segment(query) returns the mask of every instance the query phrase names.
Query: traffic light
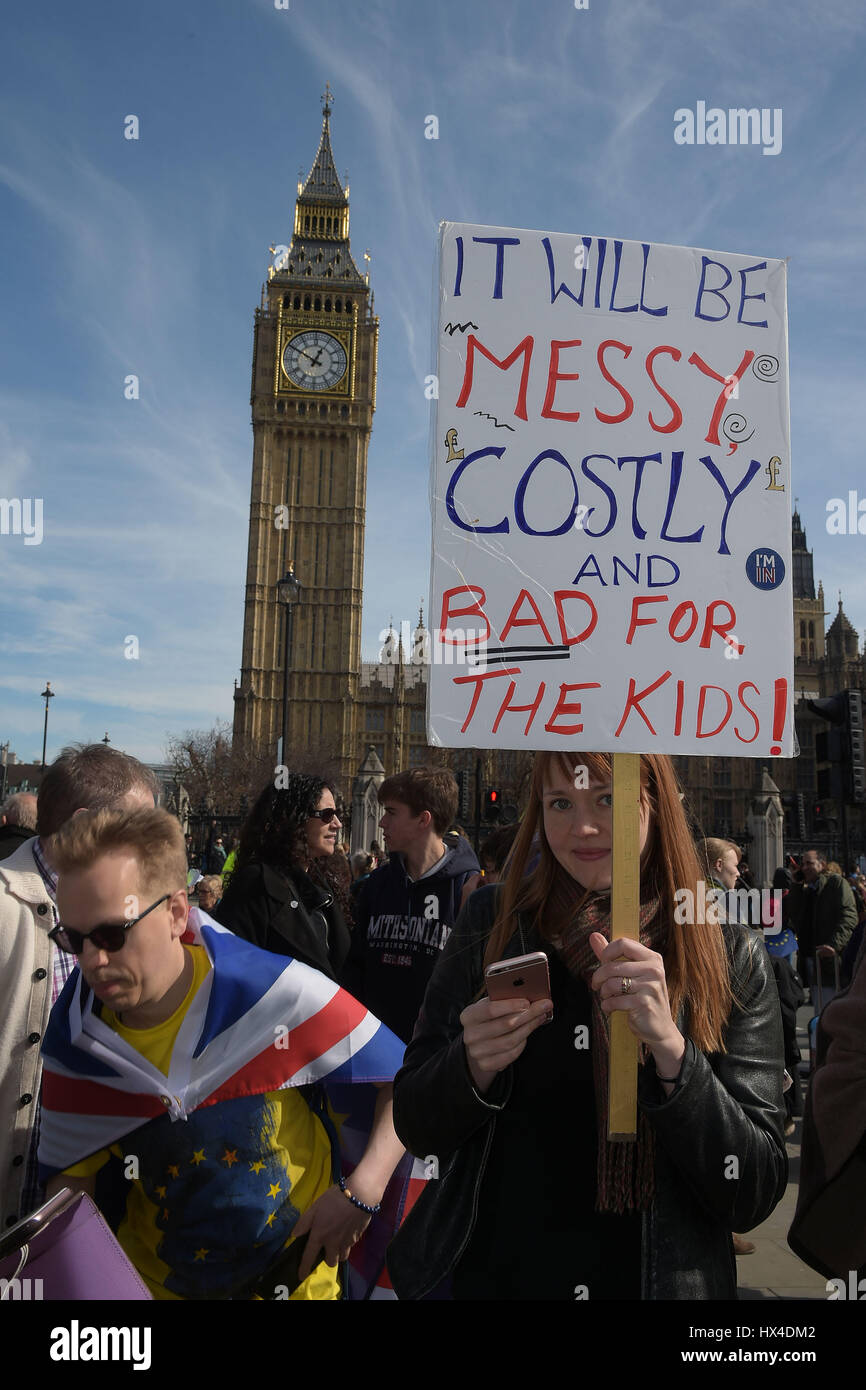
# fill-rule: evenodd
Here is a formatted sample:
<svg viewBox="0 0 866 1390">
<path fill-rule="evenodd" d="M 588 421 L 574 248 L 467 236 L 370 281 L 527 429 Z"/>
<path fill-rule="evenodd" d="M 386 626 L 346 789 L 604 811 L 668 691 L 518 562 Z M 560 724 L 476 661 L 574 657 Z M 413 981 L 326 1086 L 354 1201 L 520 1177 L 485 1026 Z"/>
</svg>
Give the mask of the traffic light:
<svg viewBox="0 0 866 1390">
<path fill-rule="evenodd" d="M 844 723 L 846 701 L 844 692 L 828 697 L 807 701 L 808 708 L 814 713 L 833 725 L 838 726 Z"/>
<path fill-rule="evenodd" d="M 830 767 L 819 769 L 816 775 L 816 789 L 818 797 L 823 800 L 833 798 L 841 791 L 839 773 L 839 768 L 834 765 Z"/>
<path fill-rule="evenodd" d="M 833 726 L 830 730 L 816 734 L 815 747 L 817 762 L 830 762 L 834 772 L 838 768 L 839 791 L 844 799 L 856 803 L 866 802 L 866 742 L 864 736 L 862 697 L 859 691 L 847 690 L 825 698 L 806 702 L 810 709 Z M 819 791 L 826 796 L 828 779 L 824 779 L 825 790 L 821 788 L 821 776 L 819 772 Z"/>
<path fill-rule="evenodd" d="M 491 823 L 499 820 L 501 812 L 501 795 L 499 789 L 489 789 L 485 792 L 484 803 L 484 821 Z"/>
<path fill-rule="evenodd" d="M 458 820 L 465 826 L 470 820 L 470 775 L 469 771 L 464 770 L 457 773 L 458 791 L 459 795 L 458 806 Z"/>
<path fill-rule="evenodd" d="M 802 842 L 807 838 L 807 832 L 804 793 L 797 792 L 797 817 L 799 837 Z"/>
<path fill-rule="evenodd" d="M 805 798 L 803 791 L 782 794 L 781 798 L 785 819 L 785 838 L 797 838 L 801 841 L 806 840 L 808 832 L 807 828 Z M 819 785 L 818 796 L 822 799 L 824 795 Z"/>
<path fill-rule="evenodd" d="M 857 804 L 866 801 L 866 748 L 864 744 L 862 697 L 860 692 L 848 690 L 847 695 L 847 723 L 849 739 L 850 761 L 849 777 L 852 801 Z"/>
</svg>

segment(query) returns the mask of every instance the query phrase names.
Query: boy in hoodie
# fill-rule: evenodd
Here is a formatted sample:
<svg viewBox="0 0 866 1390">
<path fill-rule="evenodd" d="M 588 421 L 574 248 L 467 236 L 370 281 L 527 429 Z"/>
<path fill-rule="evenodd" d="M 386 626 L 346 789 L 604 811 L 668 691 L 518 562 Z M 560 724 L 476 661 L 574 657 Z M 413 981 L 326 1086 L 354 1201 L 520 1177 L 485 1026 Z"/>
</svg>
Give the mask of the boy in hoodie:
<svg viewBox="0 0 866 1390">
<path fill-rule="evenodd" d="M 416 768 L 385 778 L 377 794 L 383 813 L 380 823 L 389 860 L 366 879 L 359 889 L 354 910 L 355 923 L 352 944 L 340 982 L 406 1043 L 411 1039 L 428 980 L 455 923 L 465 885 L 479 874 L 479 864 L 468 840 L 459 836 L 456 845 L 445 844 L 443 837 L 456 816 L 458 801 L 457 782 L 450 771 L 442 768 Z"/>
</svg>

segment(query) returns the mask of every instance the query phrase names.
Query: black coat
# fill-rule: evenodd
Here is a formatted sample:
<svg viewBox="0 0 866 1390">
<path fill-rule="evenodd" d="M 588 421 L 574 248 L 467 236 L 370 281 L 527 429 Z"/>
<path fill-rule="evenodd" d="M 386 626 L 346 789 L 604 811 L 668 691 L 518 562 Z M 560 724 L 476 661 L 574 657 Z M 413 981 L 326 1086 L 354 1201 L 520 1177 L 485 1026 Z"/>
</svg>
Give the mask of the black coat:
<svg viewBox="0 0 866 1390">
<path fill-rule="evenodd" d="M 15 853 L 20 846 L 35 836 L 36 832 L 28 828 L 17 825 L 2 825 L 0 829 L 0 859 L 4 859 Z"/>
<path fill-rule="evenodd" d="M 784 1194 L 787 1178 L 782 1091 L 783 1069 L 781 1021 L 778 998 L 766 951 L 750 930 L 735 926 L 724 928 L 734 992 L 746 1012 L 734 1006 L 725 1033 L 727 1052 L 703 1055 L 687 1035 L 687 1013 L 677 1021 L 688 1042 L 679 1081 L 669 1098 L 660 1087 L 652 1058 L 639 1072 L 638 1104 L 652 1123 L 655 1141 L 655 1199 L 642 1219 L 642 1298 L 647 1299 L 736 1299 L 736 1271 L 730 1232 L 745 1232 L 764 1221 Z M 399 1299 L 422 1299 L 455 1269 L 472 1233 L 476 1200 L 496 1125 L 496 1112 L 508 1103 L 513 1067 L 500 1074 L 482 1100 L 475 1092 L 466 1061 L 459 1015 L 482 988 L 484 946 L 494 918 L 496 888 L 476 891 L 467 903 L 431 978 L 414 1036 L 394 1085 L 394 1124 L 400 1138 L 415 1156 L 438 1159 L 439 1177 L 429 1182 L 389 1249 L 388 1266 Z M 503 957 L 549 947 L 526 925 L 509 943 Z M 559 1175 L 532 1175 L 532 1181 L 558 1181 L 567 1201 L 569 1156 L 565 1152 Z M 531 1180 L 518 1198 L 523 1219 L 532 1220 Z M 729 1176 L 732 1158 L 738 1160 L 739 1177 Z"/>
<path fill-rule="evenodd" d="M 866 1275 L 866 1108 L 862 1099 L 866 1093 L 866 958 L 861 949 L 851 984 L 828 1004 L 817 1022 L 816 1063 L 806 1100 L 801 1143 L 801 1171 L 796 1212 L 787 1241 L 800 1259 L 829 1278 L 841 1277 L 846 1284 L 852 1271 L 857 1271 L 858 1281 Z M 816 1096 L 823 1098 L 816 1108 Z"/>
<path fill-rule="evenodd" d="M 803 883 L 795 884 L 783 899 L 783 924 L 794 931 L 798 944 L 798 964 L 802 974 L 805 960 L 814 956 L 818 945 L 831 945 L 839 955 L 843 952 L 857 924 L 858 916 L 854 895 L 849 883 L 839 875 L 823 873 L 817 877 L 814 887 Z"/>
<path fill-rule="evenodd" d="M 350 948 L 350 934 L 342 914 L 331 893 L 316 883 L 301 869 L 293 868 L 290 876 L 266 864 L 252 862 L 232 874 L 225 893 L 212 914 L 214 919 L 237 935 L 266 950 L 298 959 L 336 980 Z"/>
</svg>

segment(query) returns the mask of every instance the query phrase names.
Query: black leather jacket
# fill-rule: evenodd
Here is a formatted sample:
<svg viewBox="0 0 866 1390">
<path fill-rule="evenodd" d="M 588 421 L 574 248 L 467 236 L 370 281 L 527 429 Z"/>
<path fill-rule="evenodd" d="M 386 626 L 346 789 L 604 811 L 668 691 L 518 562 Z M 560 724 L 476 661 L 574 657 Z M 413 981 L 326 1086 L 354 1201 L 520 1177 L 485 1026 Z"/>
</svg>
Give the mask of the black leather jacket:
<svg viewBox="0 0 866 1390">
<path fill-rule="evenodd" d="M 295 866 L 290 877 L 269 865 L 254 861 L 232 874 L 225 893 L 212 914 L 215 920 L 236 934 L 264 949 L 278 954 L 291 955 L 336 980 L 348 953 L 351 938 L 347 925 L 332 895 Z"/>
<path fill-rule="evenodd" d="M 638 1104 L 652 1122 L 655 1140 L 655 1199 L 642 1219 L 642 1299 L 736 1299 L 736 1271 L 730 1232 L 745 1232 L 764 1221 L 782 1197 L 788 1176 L 783 1133 L 783 1046 L 778 996 L 764 944 L 750 930 L 732 925 L 723 929 L 730 962 L 732 987 L 743 1008 L 734 1006 L 725 1031 L 726 1053 L 703 1055 L 688 1037 L 687 1009 L 677 1022 L 688 1043 L 678 1083 L 668 1098 L 657 1079 L 652 1057 L 639 1073 Z M 438 1161 L 439 1179 L 431 1179 L 389 1249 L 388 1266 L 399 1299 L 422 1299 L 453 1271 L 469 1241 L 498 1111 L 508 1103 L 513 1067 L 500 1074 L 482 1100 L 474 1089 L 466 1061 L 459 1015 L 482 989 L 484 945 L 495 915 L 495 888 L 478 890 L 468 901 L 430 981 L 415 1033 L 394 1084 L 394 1122 L 398 1135 L 413 1155 Z M 549 947 L 524 922 L 503 954 L 507 957 Z M 556 1179 L 568 1193 L 567 1155 Z M 529 1214 L 532 1193 L 525 1191 L 520 1198 Z"/>
</svg>

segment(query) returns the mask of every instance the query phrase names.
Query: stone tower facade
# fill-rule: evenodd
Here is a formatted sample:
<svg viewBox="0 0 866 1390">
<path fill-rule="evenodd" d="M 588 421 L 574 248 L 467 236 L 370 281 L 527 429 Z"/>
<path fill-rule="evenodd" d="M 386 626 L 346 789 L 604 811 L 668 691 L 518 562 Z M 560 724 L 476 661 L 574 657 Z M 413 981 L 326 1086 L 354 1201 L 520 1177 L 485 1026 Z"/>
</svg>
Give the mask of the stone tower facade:
<svg viewBox="0 0 866 1390">
<path fill-rule="evenodd" d="M 424 763 L 443 763 L 473 774 L 479 757 L 481 784 L 501 787 L 504 801 L 521 802 L 531 761 L 522 751 L 432 749 L 426 739 L 427 656 L 423 613 L 413 631 L 401 620 L 399 633 L 389 630 L 377 662 L 361 662 L 361 636 L 367 456 L 375 407 L 378 329 L 369 283 L 352 258 L 349 237 L 349 190 L 338 179 L 330 141 L 331 96 L 326 89 L 320 143 L 308 178 L 299 183 L 290 244 L 274 248 L 274 262 L 255 317 L 252 383 L 253 457 L 241 677 L 234 694 L 234 745 L 275 757 L 281 731 L 286 633 L 276 586 L 291 565 L 303 589 L 294 611 L 288 686 L 288 759 L 300 752 L 338 763 L 342 796 L 355 810 L 351 847 L 365 846 L 376 818 L 375 787 L 383 775 Z M 815 593 L 812 557 L 798 510 L 792 520 L 793 614 L 795 645 L 795 719 L 801 756 L 772 762 L 772 778 L 787 806 L 802 791 L 807 822 L 799 848 L 825 842 L 835 854 L 836 839 L 813 834 L 812 815 L 818 776 L 815 735 L 828 726 L 807 709 L 807 700 L 849 687 L 866 692 L 866 656 L 841 606 L 825 637 L 826 612 L 821 584 Z M 768 774 L 759 760 L 676 757 L 675 762 L 702 833 L 741 837 Z M 866 814 L 861 807 L 851 814 L 852 844 L 866 846 Z"/>
<path fill-rule="evenodd" d="M 816 599 L 813 572 L 813 557 L 807 546 L 805 533 L 799 512 L 795 510 L 792 521 L 792 571 L 795 667 L 797 677 L 796 684 L 798 691 L 807 691 L 812 695 L 817 695 L 819 688 L 819 671 L 824 652 L 824 623 L 825 617 L 823 588 L 820 582 Z"/>
<path fill-rule="evenodd" d="M 275 257 L 255 320 L 251 402 L 254 440 L 241 679 L 235 691 L 234 743 L 275 755 L 281 731 L 286 625 L 275 587 L 291 565 L 302 588 L 294 612 L 289 660 L 287 750 L 326 751 L 339 760 L 341 777 L 349 783 L 357 768 L 367 454 L 375 405 L 378 327 L 367 277 L 359 271 L 350 250 L 348 185 L 344 190 L 336 172 L 330 138 L 331 94 L 325 90 L 321 140 L 308 178 L 299 185 L 290 245 L 274 248 Z"/>
</svg>

